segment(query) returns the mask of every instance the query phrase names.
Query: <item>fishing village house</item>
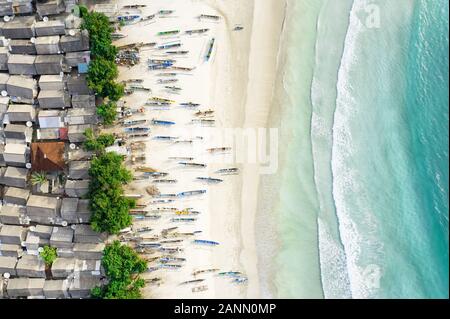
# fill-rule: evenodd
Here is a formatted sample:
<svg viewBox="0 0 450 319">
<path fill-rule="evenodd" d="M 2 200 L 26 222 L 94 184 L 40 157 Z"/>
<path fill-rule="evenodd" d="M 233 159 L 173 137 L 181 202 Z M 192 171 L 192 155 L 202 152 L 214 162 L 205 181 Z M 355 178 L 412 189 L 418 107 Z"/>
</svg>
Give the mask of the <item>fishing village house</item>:
<svg viewBox="0 0 450 319">
<path fill-rule="evenodd" d="M 95 96 L 87 84 L 86 75 L 90 61 L 89 34 L 85 31 L 80 30 L 82 20 L 71 13 L 72 8 L 77 4 L 77 0 L 50 0 L 44 1 L 0 0 L 0 234 L 0 298 L 88 298 L 92 288 L 101 284 L 102 273 L 101 260 L 107 235 L 94 232 L 88 224 L 91 218 L 89 202 L 85 197 L 89 188 L 89 167 L 93 154 L 80 149 L 80 144 L 85 140 L 84 131 L 98 123 L 95 106 Z M 46 245 L 56 248 L 57 259 L 48 270 L 38 252 Z"/>
</svg>

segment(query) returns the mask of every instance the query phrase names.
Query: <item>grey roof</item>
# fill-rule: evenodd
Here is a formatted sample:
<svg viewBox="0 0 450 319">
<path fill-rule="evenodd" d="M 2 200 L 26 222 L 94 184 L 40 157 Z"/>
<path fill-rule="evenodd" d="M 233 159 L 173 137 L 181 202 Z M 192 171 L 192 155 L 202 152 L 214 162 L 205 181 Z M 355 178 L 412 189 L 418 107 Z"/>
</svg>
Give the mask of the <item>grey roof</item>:
<svg viewBox="0 0 450 319">
<path fill-rule="evenodd" d="M 88 193 L 89 189 L 89 180 L 67 180 L 65 186 L 65 193 L 70 197 L 82 197 L 86 195 Z"/>
<path fill-rule="evenodd" d="M 8 203 L 14 204 L 17 205 L 22 205 L 22 206 L 26 205 L 27 200 L 30 195 L 30 190 L 28 189 L 13 187 L 8 187 L 5 192 L 4 196 L 4 200 Z"/>
<path fill-rule="evenodd" d="M 18 297 L 39 296 L 43 296 L 43 288 L 45 283 L 45 279 L 41 278 L 12 278 L 14 279 L 9 279 L 7 287 L 7 293 L 9 297 Z"/>
<path fill-rule="evenodd" d="M 66 278 L 74 271 L 75 265 L 75 259 L 71 258 L 63 258 L 59 257 L 53 262 L 51 270 L 53 278 Z"/>
<path fill-rule="evenodd" d="M 53 230 L 50 240 L 51 245 L 57 247 L 73 247 L 72 243 L 74 234 L 74 230 L 72 228 L 68 227 L 54 227 Z"/>
<path fill-rule="evenodd" d="M 21 254 L 22 250 L 21 246 L 17 244 L 8 244 L 0 243 L 0 255 L 10 257 L 17 257 Z"/>
<path fill-rule="evenodd" d="M 86 298 L 90 296 L 90 292 L 94 287 L 101 286 L 101 280 L 99 277 L 87 275 L 79 275 L 71 284 L 69 288 L 69 293 L 72 298 Z"/>
<path fill-rule="evenodd" d="M 68 296 L 68 288 L 69 284 L 68 280 L 46 280 L 43 288 L 43 292 L 46 298 L 67 298 Z"/>
<path fill-rule="evenodd" d="M 28 169 L 16 167 L 8 166 L 4 171 L 3 175 L 0 179 L 0 183 L 10 186 L 17 187 L 25 188 L 27 184 L 27 178 L 29 170 Z"/>
<path fill-rule="evenodd" d="M 4 274 L 5 273 L 9 273 L 13 276 L 17 275 L 16 274 L 15 268 L 17 263 L 17 259 L 16 257 L 0 256 L 0 275 Z"/>
<path fill-rule="evenodd" d="M 44 239 L 50 239 L 53 230 L 53 226 L 37 225 L 35 226 L 30 227 L 30 232 L 31 232 L 37 236 Z"/>
<path fill-rule="evenodd" d="M 105 249 L 105 244 L 103 243 L 75 243 L 73 249 L 76 258 L 89 260 L 88 259 L 100 260 L 102 258 L 104 249 Z"/>
<path fill-rule="evenodd" d="M 22 277 L 45 278 L 45 265 L 43 261 L 40 257 L 33 255 L 24 255 L 18 262 L 16 267 L 17 275 Z"/>
<path fill-rule="evenodd" d="M 31 195 L 27 203 L 27 208 L 30 207 L 39 207 L 51 209 L 56 209 L 58 206 L 58 199 L 54 197 L 37 195 Z"/>
<path fill-rule="evenodd" d="M 25 216 L 23 207 L 15 206 L 5 205 L 0 208 L 0 222 L 4 224 L 13 225 L 18 225 L 22 224 L 24 216 Z M 20 236 L 15 238 L 11 238 L 12 243 L 19 244 L 21 240 L 18 240 Z M 8 201 L 9 203 L 9 198 Z"/>
<path fill-rule="evenodd" d="M 65 26 L 64 21 L 60 20 L 52 20 L 48 21 L 40 21 L 36 22 L 35 27 L 35 32 L 37 36 L 61 35 L 65 35 Z"/>
</svg>

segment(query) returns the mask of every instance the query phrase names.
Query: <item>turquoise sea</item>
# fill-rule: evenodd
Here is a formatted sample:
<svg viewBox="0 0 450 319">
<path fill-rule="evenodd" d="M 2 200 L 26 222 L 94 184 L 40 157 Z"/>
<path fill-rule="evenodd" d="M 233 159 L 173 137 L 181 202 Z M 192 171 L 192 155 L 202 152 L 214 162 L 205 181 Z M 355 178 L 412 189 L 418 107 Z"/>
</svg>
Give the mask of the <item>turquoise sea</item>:
<svg viewBox="0 0 450 319">
<path fill-rule="evenodd" d="M 447 0 L 288 0 L 287 17 L 284 29 L 279 80 L 269 125 L 280 129 L 280 166 L 277 175 L 263 176 L 261 186 L 258 230 L 259 267 L 263 297 L 288 298 L 449 298 L 449 193 L 448 148 L 449 138 L 448 51 L 449 47 L 448 30 L 449 5 Z"/>
</svg>

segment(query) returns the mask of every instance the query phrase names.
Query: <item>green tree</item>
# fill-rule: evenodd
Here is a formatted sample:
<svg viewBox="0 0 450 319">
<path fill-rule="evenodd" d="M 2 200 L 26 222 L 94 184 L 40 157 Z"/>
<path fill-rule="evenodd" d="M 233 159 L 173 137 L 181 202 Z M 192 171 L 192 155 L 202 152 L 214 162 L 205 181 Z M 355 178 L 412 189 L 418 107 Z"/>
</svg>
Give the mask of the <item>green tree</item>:
<svg viewBox="0 0 450 319">
<path fill-rule="evenodd" d="M 112 87 L 114 87 L 114 80 L 118 77 L 118 72 L 117 65 L 112 61 L 107 60 L 103 58 L 97 58 L 90 62 L 88 72 L 87 80 L 88 86 L 96 92 L 99 96 L 104 97 L 108 97 Z"/>
<path fill-rule="evenodd" d="M 34 186 L 36 185 L 45 183 L 47 180 L 47 174 L 44 172 L 35 172 L 31 175 L 31 179 L 30 180 L 32 185 Z"/>
<path fill-rule="evenodd" d="M 44 247 L 42 252 L 40 252 L 40 255 L 44 261 L 47 266 L 50 267 L 53 263 L 57 257 L 57 251 L 55 247 L 45 246 Z"/>
<path fill-rule="evenodd" d="M 103 152 L 105 148 L 113 145 L 115 141 L 115 139 L 114 135 L 110 134 L 101 134 L 97 136 L 95 134 L 93 130 L 94 129 L 89 128 L 84 132 L 84 137 L 85 135 L 86 139 L 83 143 L 83 148 L 87 151 L 92 151 L 96 152 L 101 153 Z"/>
<path fill-rule="evenodd" d="M 91 290 L 92 297 L 106 299 L 137 299 L 141 298 L 141 293 L 140 289 L 144 287 L 145 281 L 139 277 L 139 274 L 145 272 L 147 268 L 147 262 L 138 256 L 136 252 L 131 248 L 125 245 L 121 245 L 119 241 L 115 241 L 111 244 L 107 245 L 104 251 L 102 262 L 106 275 L 108 278 L 108 284 L 103 287 L 97 287 Z"/>
<path fill-rule="evenodd" d="M 110 61 L 114 61 L 118 51 L 116 47 L 112 45 L 112 40 L 111 33 L 114 31 L 110 24 L 108 17 L 101 13 L 96 12 L 92 12 L 88 13 L 84 12 L 82 13 L 83 19 L 82 28 L 88 30 L 90 37 L 90 47 L 91 53 L 94 58 L 103 58 Z"/>
<path fill-rule="evenodd" d="M 117 101 L 122 97 L 123 97 L 125 92 L 125 88 L 124 84 L 122 84 L 114 82 L 110 82 L 105 85 L 105 93 L 109 98 L 112 101 Z"/>
<path fill-rule="evenodd" d="M 105 103 L 97 107 L 97 115 L 98 115 L 102 118 L 103 122 L 105 125 L 109 125 L 113 124 L 116 119 L 117 115 L 117 104 L 114 102 L 110 101 L 110 102 Z"/>
<path fill-rule="evenodd" d="M 132 174 L 123 166 L 123 157 L 113 152 L 100 155 L 92 160 L 89 172 L 91 178 L 89 188 L 90 205 L 92 213 L 91 221 L 91 225 L 94 230 L 100 232 L 107 232 L 111 234 L 116 234 L 121 230 L 131 225 L 132 220 L 130 215 L 129 210 L 135 207 L 135 200 L 124 197 L 123 185 L 132 180 Z"/>
</svg>

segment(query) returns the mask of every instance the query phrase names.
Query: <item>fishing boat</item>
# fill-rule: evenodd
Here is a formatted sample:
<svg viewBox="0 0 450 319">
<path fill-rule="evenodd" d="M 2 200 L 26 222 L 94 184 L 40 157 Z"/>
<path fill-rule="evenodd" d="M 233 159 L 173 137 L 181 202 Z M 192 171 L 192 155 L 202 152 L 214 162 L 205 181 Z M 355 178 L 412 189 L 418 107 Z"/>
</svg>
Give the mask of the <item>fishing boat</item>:
<svg viewBox="0 0 450 319">
<path fill-rule="evenodd" d="M 191 144 L 195 141 L 191 140 L 178 140 L 180 141 L 175 141 L 176 144 Z"/>
<path fill-rule="evenodd" d="M 191 280 L 180 283 L 180 285 L 182 285 L 195 284 L 200 283 L 205 281 L 205 279 L 194 279 L 196 280 Z"/>
<path fill-rule="evenodd" d="M 147 5 L 134 4 L 132 5 L 125 5 L 121 8 L 126 9 L 134 9 L 145 8 L 146 6 Z"/>
<path fill-rule="evenodd" d="M 244 27 L 240 25 L 236 25 L 233 29 L 233 31 L 240 31 L 244 29 Z"/>
<path fill-rule="evenodd" d="M 149 88 L 145 87 L 140 84 L 131 84 L 133 85 L 129 85 L 128 88 L 129 89 L 133 91 L 141 91 L 149 92 L 153 91 Z"/>
<path fill-rule="evenodd" d="M 200 212 L 187 209 L 186 210 L 178 211 L 174 214 L 179 215 L 199 215 L 200 213 Z"/>
<path fill-rule="evenodd" d="M 138 244 L 138 247 L 151 248 L 160 248 L 162 245 L 159 243 L 146 242 L 142 242 Z"/>
<path fill-rule="evenodd" d="M 159 251 L 165 253 L 174 254 L 176 253 L 183 252 L 183 249 L 181 248 L 172 248 L 163 247 L 159 248 Z"/>
<path fill-rule="evenodd" d="M 123 121 L 123 125 L 125 126 L 129 126 L 145 124 L 147 123 L 147 120 L 143 119 L 145 120 L 127 120 Z"/>
<path fill-rule="evenodd" d="M 176 102 L 174 101 L 169 99 L 156 97 L 153 97 L 149 99 L 154 101 L 161 102 L 165 102 L 170 103 L 172 104 Z"/>
<path fill-rule="evenodd" d="M 216 148 L 210 148 L 206 150 L 211 153 L 224 152 L 230 151 L 233 149 L 230 147 L 220 147 Z"/>
<path fill-rule="evenodd" d="M 183 242 L 185 240 L 165 240 L 160 242 L 162 244 L 178 244 Z"/>
<path fill-rule="evenodd" d="M 163 44 L 157 47 L 160 50 L 164 50 L 168 49 L 177 48 L 181 47 L 183 45 L 179 42 L 175 43 L 171 43 Z"/>
<path fill-rule="evenodd" d="M 207 269 L 205 270 L 201 270 L 195 271 L 191 274 L 194 276 L 196 276 L 201 274 L 212 273 L 217 272 L 220 270 L 218 269 Z"/>
<path fill-rule="evenodd" d="M 215 120 L 205 119 L 193 119 L 192 122 L 194 124 L 209 125 L 213 125 L 215 124 Z"/>
<path fill-rule="evenodd" d="M 158 184 L 174 184 L 178 183 L 178 180 L 161 179 L 157 180 L 154 180 L 153 183 Z"/>
<path fill-rule="evenodd" d="M 176 66 L 172 66 L 172 70 L 187 71 L 192 71 L 196 68 L 194 67 L 195 68 L 184 67 Z"/>
<path fill-rule="evenodd" d="M 145 127 L 130 127 L 128 128 L 124 128 L 125 133 L 145 133 L 150 132 L 150 129 Z"/>
<path fill-rule="evenodd" d="M 141 138 L 145 138 L 149 137 L 149 133 L 142 133 L 138 134 L 131 134 L 127 137 L 130 139 Z"/>
<path fill-rule="evenodd" d="M 187 103 L 180 103 L 180 106 L 191 108 L 195 108 L 200 106 L 200 104 L 196 103 L 189 102 Z"/>
<path fill-rule="evenodd" d="M 206 116 L 210 116 L 214 114 L 214 111 L 212 110 L 209 110 L 205 111 L 199 111 L 193 114 L 198 117 Z"/>
<path fill-rule="evenodd" d="M 141 227 L 143 228 L 139 228 L 134 231 L 135 232 L 139 234 L 150 232 L 153 230 L 152 228 L 148 227 Z"/>
<path fill-rule="evenodd" d="M 216 246 L 221 245 L 218 242 L 206 240 L 194 240 L 193 242 L 194 244 L 203 245 L 212 246 Z"/>
<path fill-rule="evenodd" d="M 153 119 L 151 122 L 153 125 L 162 126 L 171 126 L 177 124 L 174 122 L 170 121 L 166 121 Z"/>
<path fill-rule="evenodd" d="M 169 63 L 173 63 L 177 62 L 175 60 L 167 59 L 148 59 L 148 64 L 160 64 Z"/>
<path fill-rule="evenodd" d="M 214 15 L 202 14 L 198 17 L 201 19 L 208 19 L 217 21 L 220 20 L 220 16 Z"/>
<path fill-rule="evenodd" d="M 158 260 L 162 263 L 177 262 L 184 262 L 187 260 L 184 258 L 172 257 L 166 256 L 161 258 Z"/>
<path fill-rule="evenodd" d="M 222 272 L 217 275 L 219 276 L 223 276 L 234 277 L 242 275 L 242 273 L 237 271 L 229 271 L 227 272 Z"/>
<path fill-rule="evenodd" d="M 174 264 L 163 264 L 159 265 L 160 268 L 167 269 L 178 269 L 182 268 L 182 265 Z"/>
<path fill-rule="evenodd" d="M 140 20 L 143 21 L 148 21 L 153 19 L 157 16 L 154 14 L 146 16 L 145 16 Z"/>
<path fill-rule="evenodd" d="M 221 179 L 206 177 L 197 177 L 197 180 L 203 181 L 209 183 L 221 183 L 224 181 Z"/>
<path fill-rule="evenodd" d="M 129 24 L 137 23 L 138 22 L 142 19 L 142 15 L 138 14 L 132 14 L 124 13 L 126 14 L 120 15 L 117 17 L 117 21 L 120 23 Z"/>
<path fill-rule="evenodd" d="M 233 281 L 232 282 L 236 284 L 244 284 L 248 282 L 248 278 L 244 277 L 240 277 L 233 279 Z"/>
<path fill-rule="evenodd" d="M 183 162 L 179 162 L 179 165 L 186 166 L 186 167 L 201 168 L 206 168 L 207 166 L 206 164 L 196 163 Z"/>
<path fill-rule="evenodd" d="M 166 31 L 158 32 L 157 35 L 160 36 L 168 36 L 175 35 L 180 33 L 180 30 L 169 30 L 171 31 Z"/>
<path fill-rule="evenodd" d="M 136 215 L 131 217 L 134 217 L 132 218 L 139 221 L 140 219 L 140 221 L 149 220 L 157 220 L 161 218 L 161 216 L 159 215 Z"/>
<path fill-rule="evenodd" d="M 158 13 L 159 15 L 163 15 L 167 16 L 165 15 L 170 15 L 176 11 L 173 10 L 162 10 L 158 11 Z"/>
<path fill-rule="evenodd" d="M 173 227 L 165 229 L 162 230 L 162 234 L 167 234 L 174 231 L 178 229 L 178 227 Z"/>
<path fill-rule="evenodd" d="M 201 286 L 192 288 L 191 292 L 192 291 L 194 293 L 203 292 L 208 290 L 208 286 L 206 285 Z"/>
<path fill-rule="evenodd" d="M 204 190 L 197 190 L 193 191 L 189 191 L 183 192 L 177 194 L 177 197 L 185 197 L 201 195 L 206 193 L 208 191 Z"/>
<path fill-rule="evenodd" d="M 160 194 L 155 197 L 159 198 L 176 198 L 177 196 L 177 194 Z"/>
<path fill-rule="evenodd" d="M 153 204 L 169 204 L 175 202 L 175 200 L 171 199 L 159 199 L 161 200 L 156 200 L 151 203 Z"/>
<path fill-rule="evenodd" d="M 209 44 L 208 50 L 206 55 L 205 60 L 208 62 L 210 60 L 213 50 L 215 42 L 215 38 L 212 38 Z"/>
<path fill-rule="evenodd" d="M 142 166 L 138 166 L 137 168 L 136 166 L 136 171 L 144 172 L 149 173 L 157 173 L 155 169 L 148 167 Z"/>
<path fill-rule="evenodd" d="M 111 37 L 114 40 L 121 39 L 126 37 L 128 36 L 120 33 L 113 33 L 112 32 Z"/>
<path fill-rule="evenodd" d="M 176 160 L 187 161 L 191 161 L 195 159 L 192 157 L 169 157 L 169 160 Z"/>
<path fill-rule="evenodd" d="M 178 137 L 170 136 L 155 136 L 154 139 L 156 140 L 169 141 L 173 141 L 179 139 Z"/>
<path fill-rule="evenodd" d="M 189 51 L 185 50 L 182 50 L 178 51 L 167 51 L 166 54 L 173 55 L 185 55 L 189 53 Z"/>
<path fill-rule="evenodd" d="M 168 107 L 172 104 L 171 103 L 165 102 L 149 101 L 148 100 L 145 104 L 146 106 L 161 107 Z"/>
<path fill-rule="evenodd" d="M 194 218 L 172 218 L 171 221 L 174 222 L 194 222 L 198 219 Z"/>
<path fill-rule="evenodd" d="M 215 172 L 218 174 L 226 175 L 237 174 L 239 173 L 239 168 L 223 168 L 225 169 L 221 169 Z"/>
<path fill-rule="evenodd" d="M 207 32 L 211 29 L 204 28 L 206 29 L 200 29 L 188 30 L 184 32 L 189 35 L 196 34 L 202 34 Z"/>
<path fill-rule="evenodd" d="M 160 64 L 148 65 L 148 69 L 151 70 L 162 70 L 167 69 L 171 67 L 172 67 L 173 63 L 162 63 L 164 64 Z"/>
<path fill-rule="evenodd" d="M 179 75 L 176 73 L 171 73 L 167 72 L 169 73 L 160 73 L 155 76 L 162 77 L 173 77 Z"/>
<path fill-rule="evenodd" d="M 154 178 L 165 177 L 169 175 L 169 173 L 161 172 L 144 172 L 145 175 L 149 176 Z"/>
<path fill-rule="evenodd" d="M 181 87 L 171 86 L 165 86 L 165 89 L 173 91 L 177 91 L 177 92 L 182 90 L 182 89 Z"/>
<path fill-rule="evenodd" d="M 156 271 L 160 269 L 157 267 L 148 267 L 147 270 L 148 273 L 155 272 Z"/>
<path fill-rule="evenodd" d="M 175 83 L 179 81 L 178 79 L 158 79 L 157 82 L 159 84 L 164 84 Z"/>
</svg>

